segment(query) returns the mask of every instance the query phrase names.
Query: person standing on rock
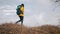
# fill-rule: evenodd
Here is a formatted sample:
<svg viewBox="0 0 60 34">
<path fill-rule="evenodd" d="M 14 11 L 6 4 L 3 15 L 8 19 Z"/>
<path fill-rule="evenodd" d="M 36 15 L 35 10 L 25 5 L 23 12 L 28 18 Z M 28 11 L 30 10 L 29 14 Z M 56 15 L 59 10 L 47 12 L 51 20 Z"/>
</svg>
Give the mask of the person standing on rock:
<svg viewBox="0 0 60 34">
<path fill-rule="evenodd" d="M 23 24 L 24 12 L 24 4 L 20 4 L 22 5 L 18 5 L 16 10 L 17 10 L 16 14 L 19 16 L 20 20 L 17 21 L 16 24 L 19 22 L 21 22 L 21 24 Z"/>
</svg>

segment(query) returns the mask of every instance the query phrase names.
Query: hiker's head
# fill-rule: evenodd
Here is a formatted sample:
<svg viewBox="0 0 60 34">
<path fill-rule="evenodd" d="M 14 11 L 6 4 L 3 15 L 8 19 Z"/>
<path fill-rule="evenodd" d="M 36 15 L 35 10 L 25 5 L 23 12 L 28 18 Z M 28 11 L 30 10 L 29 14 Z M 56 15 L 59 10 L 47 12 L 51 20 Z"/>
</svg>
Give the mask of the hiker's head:
<svg viewBox="0 0 60 34">
<path fill-rule="evenodd" d="M 24 6 L 24 4 L 21 4 L 21 6 Z"/>
</svg>

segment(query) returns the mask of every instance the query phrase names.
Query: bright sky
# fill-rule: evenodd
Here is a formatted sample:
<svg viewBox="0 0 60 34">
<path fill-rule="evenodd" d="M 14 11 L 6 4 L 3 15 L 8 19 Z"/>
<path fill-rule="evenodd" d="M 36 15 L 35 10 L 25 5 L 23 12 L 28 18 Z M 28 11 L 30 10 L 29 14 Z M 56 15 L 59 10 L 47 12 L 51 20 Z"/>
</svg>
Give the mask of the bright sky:
<svg viewBox="0 0 60 34">
<path fill-rule="evenodd" d="M 54 0 L 0 0 L 0 22 L 1 24 L 6 22 L 16 22 L 17 20 L 19 20 L 19 17 L 16 15 L 16 6 L 22 3 L 24 3 L 25 6 L 25 11 L 24 11 L 24 14 L 25 16 L 24 16 L 24 25 L 26 25 L 26 26 L 40 26 L 40 25 L 51 24 L 51 25 L 59 25 L 58 21 L 59 22 L 58 19 L 60 19 L 60 6 L 57 6 L 58 5 L 60 4 L 60 2 L 54 3 Z M 56 6 L 57 6 L 57 7 Z M 54 9 L 55 8 L 55 9 Z"/>
</svg>

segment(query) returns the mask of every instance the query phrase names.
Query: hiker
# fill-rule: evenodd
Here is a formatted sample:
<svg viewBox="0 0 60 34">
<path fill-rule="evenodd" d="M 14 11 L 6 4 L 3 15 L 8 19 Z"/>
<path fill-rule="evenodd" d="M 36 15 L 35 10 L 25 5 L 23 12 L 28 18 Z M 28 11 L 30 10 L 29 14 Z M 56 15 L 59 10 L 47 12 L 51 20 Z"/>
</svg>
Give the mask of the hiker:
<svg viewBox="0 0 60 34">
<path fill-rule="evenodd" d="M 23 24 L 24 12 L 24 4 L 20 4 L 22 5 L 18 5 L 16 10 L 18 11 L 16 12 L 20 19 L 20 20 L 17 21 L 16 24 L 19 22 L 21 22 L 21 24 Z"/>
</svg>

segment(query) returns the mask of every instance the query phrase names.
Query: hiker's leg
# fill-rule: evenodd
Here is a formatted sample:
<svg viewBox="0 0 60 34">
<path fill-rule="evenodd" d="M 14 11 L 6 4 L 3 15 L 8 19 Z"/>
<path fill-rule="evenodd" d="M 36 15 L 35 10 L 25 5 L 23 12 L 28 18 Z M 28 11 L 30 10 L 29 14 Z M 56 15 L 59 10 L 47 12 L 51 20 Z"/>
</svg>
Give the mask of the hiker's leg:
<svg viewBox="0 0 60 34">
<path fill-rule="evenodd" d="M 18 22 L 22 21 L 21 22 L 23 23 L 23 16 L 19 16 L 20 20 Z"/>
<path fill-rule="evenodd" d="M 17 23 L 21 21 L 21 20 L 21 19 L 16 22 Z M 21 18 L 20 15 L 19 18 Z"/>
<path fill-rule="evenodd" d="M 23 16 L 21 16 L 21 24 L 23 24 Z"/>
</svg>

